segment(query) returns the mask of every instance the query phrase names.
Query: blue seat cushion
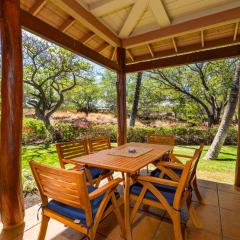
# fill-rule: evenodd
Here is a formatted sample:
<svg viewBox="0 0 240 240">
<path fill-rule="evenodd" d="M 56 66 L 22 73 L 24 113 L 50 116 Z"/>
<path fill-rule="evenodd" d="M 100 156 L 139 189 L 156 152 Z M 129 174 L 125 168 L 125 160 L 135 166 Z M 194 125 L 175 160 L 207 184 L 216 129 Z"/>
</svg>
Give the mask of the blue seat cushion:
<svg viewBox="0 0 240 240">
<path fill-rule="evenodd" d="M 98 168 L 94 167 L 89 167 L 90 173 L 92 177 L 92 179 L 94 179 L 98 178 L 101 174 L 103 170 L 103 169 Z M 106 170 L 106 172 L 109 172 L 109 170 Z"/>
<path fill-rule="evenodd" d="M 176 188 L 174 187 L 169 187 L 165 185 L 158 184 L 154 184 L 154 188 L 155 186 L 159 192 L 164 196 L 170 205 L 173 205 L 174 198 L 176 190 Z M 141 192 L 143 187 L 142 184 L 138 183 L 133 184 L 130 189 L 131 194 L 133 194 L 139 196 Z M 147 190 L 147 191 L 145 194 L 144 198 L 146 198 L 150 200 L 157 201 L 158 203 L 158 199 L 153 195 L 151 191 Z"/>
<path fill-rule="evenodd" d="M 81 221 L 81 224 L 86 225 L 86 219 L 85 212 L 83 209 L 70 206 L 67 205 L 55 200 L 52 200 L 48 203 L 47 208 L 49 208 L 51 210 L 56 212 L 64 216 L 74 220 L 76 219 Z M 91 201 L 92 213 L 93 218 L 95 217 L 99 207 L 104 197 L 104 194 L 96 198 Z M 90 193 L 97 189 L 97 188 L 92 186 L 88 186 L 88 192 Z M 116 192 L 115 194 L 118 199 L 120 196 L 120 194 Z M 109 207 L 111 203 L 111 199 L 110 202 L 108 204 Z"/>
<path fill-rule="evenodd" d="M 151 172 L 151 176 L 156 177 L 160 177 L 161 171 L 160 169 L 156 169 Z M 170 169 L 172 170 L 180 177 L 182 174 L 183 169 L 182 171 L 182 169 L 172 168 Z M 170 179 L 166 174 L 162 177 L 165 179 Z"/>
</svg>

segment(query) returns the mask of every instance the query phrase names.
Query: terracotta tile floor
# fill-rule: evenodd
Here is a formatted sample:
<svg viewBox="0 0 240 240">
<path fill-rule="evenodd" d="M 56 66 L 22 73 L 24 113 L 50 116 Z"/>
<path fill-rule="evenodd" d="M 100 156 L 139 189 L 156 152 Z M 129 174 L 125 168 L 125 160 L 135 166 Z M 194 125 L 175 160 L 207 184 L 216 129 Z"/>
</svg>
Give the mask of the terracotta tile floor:
<svg viewBox="0 0 240 240">
<path fill-rule="evenodd" d="M 194 197 L 194 202 L 198 215 L 201 220 L 203 225 L 202 228 L 198 229 L 194 227 L 190 220 L 187 222 L 184 235 L 185 235 L 185 239 L 194 240 L 240 240 L 240 192 L 234 189 L 234 187 L 230 185 L 199 180 L 199 187 L 205 204 L 199 204 Z M 156 239 L 169 240 L 174 240 L 172 224 L 165 212 L 152 208 L 147 211 L 140 210 L 133 224 L 133 240 L 152 240 Z M 53 220 L 50 220 L 46 238 L 46 240 L 77 240 L 86 239 L 83 235 Z M 111 240 L 120 240 L 120 230 L 114 215 L 111 215 L 101 223 L 98 229 L 96 240 L 100 240 L 104 239 Z M 36 217 L 38 206 L 34 206 L 26 211 L 26 224 L 24 236 L 24 240 L 33 240 L 37 239 L 39 228 L 39 222 Z"/>
</svg>

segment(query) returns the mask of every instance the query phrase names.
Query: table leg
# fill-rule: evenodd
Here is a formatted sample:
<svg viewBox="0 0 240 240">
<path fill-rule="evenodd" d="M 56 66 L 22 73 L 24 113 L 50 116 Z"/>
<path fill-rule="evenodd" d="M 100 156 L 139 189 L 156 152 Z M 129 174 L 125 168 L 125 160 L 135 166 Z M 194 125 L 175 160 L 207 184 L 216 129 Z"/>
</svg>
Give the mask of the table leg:
<svg viewBox="0 0 240 240">
<path fill-rule="evenodd" d="M 125 221 L 126 235 L 126 239 L 128 240 L 132 240 L 132 232 L 130 220 L 130 175 L 128 174 L 126 174 L 125 180 L 124 197 L 124 217 Z"/>
</svg>

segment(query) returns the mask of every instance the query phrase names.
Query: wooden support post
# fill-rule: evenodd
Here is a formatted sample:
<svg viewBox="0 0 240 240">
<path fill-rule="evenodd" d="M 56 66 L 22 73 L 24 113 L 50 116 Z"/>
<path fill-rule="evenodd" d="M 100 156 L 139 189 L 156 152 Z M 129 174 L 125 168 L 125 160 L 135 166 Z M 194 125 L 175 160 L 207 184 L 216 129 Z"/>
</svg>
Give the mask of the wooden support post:
<svg viewBox="0 0 240 240">
<path fill-rule="evenodd" d="M 1 116 L 0 169 L 0 203 L 1 219 L 5 230 L 12 229 L 24 225 L 24 211 L 22 190 L 21 177 L 21 153 L 22 131 L 22 101 L 23 89 L 22 48 L 21 35 L 20 12 L 20 0 L 0 0 L 0 36 L 2 52 L 2 66 L 1 99 Z M 7 239 L 5 236 L 3 239 Z"/>
<path fill-rule="evenodd" d="M 117 83 L 116 81 L 117 87 L 117 109 L 118 129 L 118 134 L 117 139 L 118 145 L 122 145 L 126 143 L 127 141 L 127 123 L 126 102 L 126 75 L 125 68 L 126 50 L 122 48 L 118 47 L 120 48 L 117 48 L 117 61 L 120 67 L 120 69 L 117 73 Z"/>
<path fill-rule="evenodd" d="M 240 187 L 240 100 L 238 103 L 238 138 L 237 153 L 236 167 L 235 174 L 235 185 L 236 187 Z"/>
</svg>

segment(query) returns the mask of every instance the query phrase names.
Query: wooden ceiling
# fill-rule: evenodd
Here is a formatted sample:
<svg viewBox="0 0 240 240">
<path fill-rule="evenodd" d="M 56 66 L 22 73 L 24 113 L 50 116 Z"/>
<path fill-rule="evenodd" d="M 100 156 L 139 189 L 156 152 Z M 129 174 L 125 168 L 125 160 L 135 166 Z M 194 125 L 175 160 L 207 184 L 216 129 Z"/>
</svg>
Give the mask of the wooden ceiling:
<svg viewBox="0 0 240 240">
<path fill-rule="evenodd" d="M 21 8 L 32 15 L 79 42 L 98 53 L 109 60 L 116 62 L 116 48 L 119 46 L 126 48 L 126 60 L 128 65 L 139 62 L 174 56 L 232 45 L 240 44 L 240 0 L 21 0 Z"/>
</svg>

